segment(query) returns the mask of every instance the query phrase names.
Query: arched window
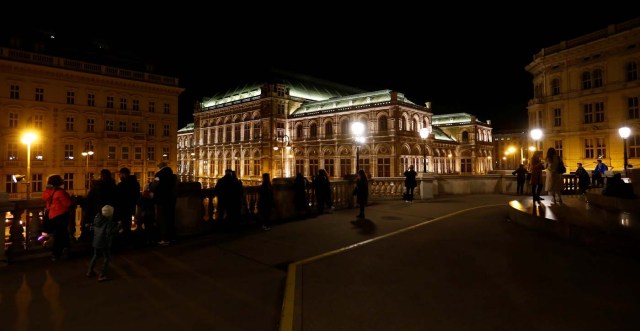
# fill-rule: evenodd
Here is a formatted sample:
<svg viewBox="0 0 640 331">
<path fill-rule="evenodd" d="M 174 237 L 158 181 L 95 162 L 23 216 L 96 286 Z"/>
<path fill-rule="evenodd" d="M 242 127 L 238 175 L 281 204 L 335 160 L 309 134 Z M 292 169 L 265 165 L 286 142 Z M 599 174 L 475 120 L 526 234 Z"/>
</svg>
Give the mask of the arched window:
<svg viewBox="0 0 640 331">
<path fill-rule="evenodd" d="M 384 116 L 380 116 L 378 120 L 378 130 L 381 131 L 387 131 L 388 129 L 388 123 L 387 116 L 383 115 Z"/>
<path fill-rule="evenodd" d="M 469 142 L 469 133 L 467 131 L 463 131 L 462 134 L 462 142 L 467 143 Z"/>
<path fill-rule="evenodd" d="M 638 79 L 638 74 L 637 63 L 634 61 L 627 63 L 626 68 L 626 75 L 627 81 L 634 81 Z"/>
<path fill-rule="evenodd" d="M 299 123 L 296 127 L 296 137 L 299 139 L 303 139 L 303 126 L 300 124 Z"/>
<path fill-rule="evenodd" d="M 560 80 L 556 78 L 557 79 L 553 79 L 551 85 L 552 91 L 551 91 L 553 96 L 559 95 L 560 93 Z"/>
<path fill-rule="evenodd" d="M 604 86 L 603 85 L 603 73 L 601 69 L 595 69 L 593 72 L 593 84 L 595 88 Z"/>
<path fill-rule="evenodd" d="M 411 121 L 412 125 L 410 129 L 410 131 L 416 131 L 417 133 L 418 129 L 417 121 L 418 120 L 414 119 Z"/>
<path fill-rule="evenodd" d="M 400 117 L 398 123 L 398 129 L 401 130 L 405 130 L 406 126 L 406 121 L 404 117 Z"/>
<path fill-rule="evenodd" d="M 591 80 L 591 73 L 587 71 L 582 73 L 582 88 L 583 90 L 587 89 L 591 89 L 592 85 Z"/>
<path fill-rule="evenodd" d="M 350 133 L 349 128 L 349 122 L 347 119 L 343 119 L 341 122 L 341 129 L 340 133 L 343 135 L 347 135 Z"/>
<path fill-rule="evenodd" d="M 331 138 L 333 135 L 333 126 L 331 121 L 329 121 L 325 123 L 325 138 Z"/>
<path fill-rule="evenodd" d="M 317 136 L 317 125 L 314 123 L 313 122 L 310 126 L 310 137 L 312 138 L 316 138 Z"/>
</svg>

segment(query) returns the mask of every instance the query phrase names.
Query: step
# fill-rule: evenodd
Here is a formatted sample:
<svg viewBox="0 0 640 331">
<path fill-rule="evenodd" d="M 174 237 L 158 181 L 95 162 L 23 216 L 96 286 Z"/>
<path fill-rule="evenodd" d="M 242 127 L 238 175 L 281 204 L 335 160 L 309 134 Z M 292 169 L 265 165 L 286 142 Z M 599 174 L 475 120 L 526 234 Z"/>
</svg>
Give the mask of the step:
<svg viewBox="0 0 640 331">
<path fill-rule="evenodd" d="M 543 196 L 544 200 L 539 203 L 534 203 L 531 197 L 523 197 L 509 202 L 509 217 L 512 222 L 539 231 L 545 232 L 570 241 L 581 243 L 594 248 L 614 251 L 630 255 L 640 256 L 640 214 L 608 210 L 589 204 L 583 196 L 563 196 L 563 203 L 552 203 L 551 196 Z"/>
</svg>

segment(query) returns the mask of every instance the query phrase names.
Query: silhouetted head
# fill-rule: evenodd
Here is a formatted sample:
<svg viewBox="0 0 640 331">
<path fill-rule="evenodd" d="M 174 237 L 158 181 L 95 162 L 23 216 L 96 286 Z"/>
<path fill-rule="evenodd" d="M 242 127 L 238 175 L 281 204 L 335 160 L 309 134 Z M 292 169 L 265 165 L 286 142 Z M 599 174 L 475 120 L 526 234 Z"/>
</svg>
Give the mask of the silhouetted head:
<svg viewBox="0 0 640 331">
<path fill-rule="evenodd" d="M 50 176 L 49 176 L 47 181 L 47 185 L 50 185 L 55 187 L 59 187 L 63 186 L 64 182 L 63 178 L 59 175 L 55 174 Z"/>
</svg>

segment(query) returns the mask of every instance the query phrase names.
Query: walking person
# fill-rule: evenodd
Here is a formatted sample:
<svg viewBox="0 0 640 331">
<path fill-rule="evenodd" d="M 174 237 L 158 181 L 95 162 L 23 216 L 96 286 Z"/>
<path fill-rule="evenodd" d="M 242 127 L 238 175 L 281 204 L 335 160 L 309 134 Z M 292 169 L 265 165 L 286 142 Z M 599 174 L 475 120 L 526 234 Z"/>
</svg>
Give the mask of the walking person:
<svg viewBox="0 0 640 331">
<path fill-rule="evenodd" d="M 356 217 L 363 219 L 365 218 L 365 207 L 368 201 L 368 182 L 367 177 L 363 169 L 358 170 L 358 177 L 356 183 L 356 187 L 354 191 L 354 195 L 356 195 L 356 199 L 359 206 L 360 212 Z"/>
<path fill-rule="evenodd" d="M 45 207 L 48 211 L 48 216 L 53 229 L 54 239 L 52 249 L 52 261 L 59 260 L 65 248 L 68 251 L 70 247 L 70 241 L 69 228 L 70 214 L 73 202 L 70 196 L 63 187 L 64 181 L 60 175 L 51 175 L 47 181 L 47 187 L 43 194 L 43 199 L 46 203 Z"/>
<path fill-rule="evenodd" d="M 526 176 L 529 172 L 525 169 L 524 164 L 520 164 L 520 165 L 512 174 L 518 176 L 516 177 L 517 185 L 517 195 L 523 195 L 524 191 L 524 185 Z"/>
<path fill-rule="evenodd" d="M 412 202 L 413 200 L 413 196 L 415 187 L 417 187 L 417 183 L 416 178 L 417 174 L 415 170 L 413 165 L 410 165 L 408 170 L 404 172 L 406 192 L 404 196 L 404 200 L 407 202 Z"/>
<path fill-rule="evenodd" d="M 103 259 L 103 264 L 98 279 L 99 283 L 110 279 L 107 275 L 108 268 L 111 257 L 111 249 L 113 238 L 117 233 L 119 227 L 114 218 L 114 209 L 111 205 L 106 205 L 102 208 L 100 213 L 96 214 L 93 222 L 94 236 L 93 241 L 94 253 L 89 265 L 88 271 L 86 276 L 90 278 L 95 276 L 94 267 L 99 255 L 102 255 Z"/>
<path fill-rule="evenodd" d="M 274 204 L 274 195 L 272 186 L 270 180 L 270 176 L 267 172 L 262 175 L 262 182 L 258 189 L 258 212 L 262 225 L 262 229 L 266 231 L 271 229 L 271 223 L 270 221 Z"/>
</svg>

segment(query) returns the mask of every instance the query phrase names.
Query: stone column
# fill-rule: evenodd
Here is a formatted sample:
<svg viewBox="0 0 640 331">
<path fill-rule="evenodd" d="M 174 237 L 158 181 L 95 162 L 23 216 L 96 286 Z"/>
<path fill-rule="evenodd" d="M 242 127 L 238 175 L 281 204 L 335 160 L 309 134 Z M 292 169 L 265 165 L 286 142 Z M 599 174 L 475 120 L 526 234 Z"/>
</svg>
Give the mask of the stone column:
<svg viewBox="0 0 640 331">
<path fill-rule="evenodd" d="M 437 181 L 432 173 L 418 173 L 417 179 L 419 180 L 420 190 L 420 200 L 433 199 L 437 193 Z"/>
</svg>

